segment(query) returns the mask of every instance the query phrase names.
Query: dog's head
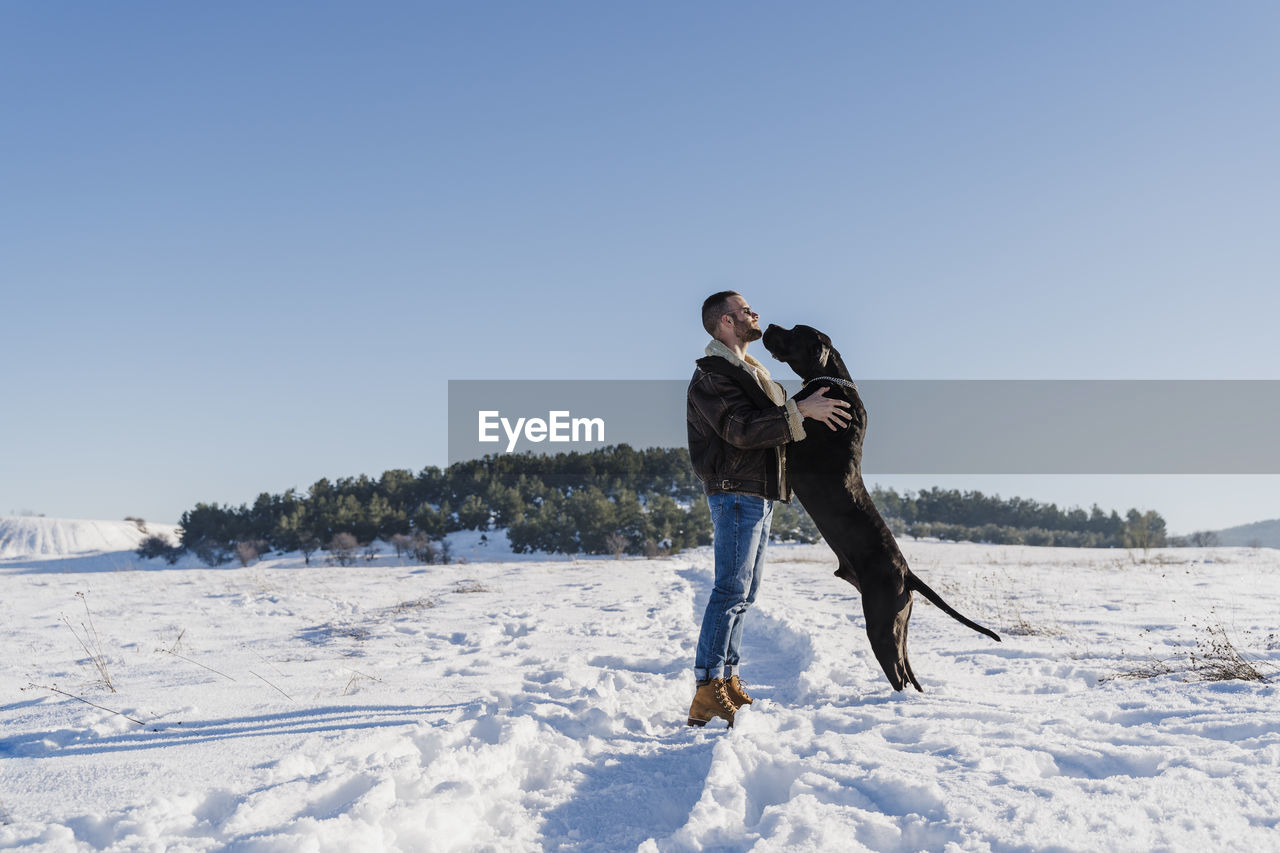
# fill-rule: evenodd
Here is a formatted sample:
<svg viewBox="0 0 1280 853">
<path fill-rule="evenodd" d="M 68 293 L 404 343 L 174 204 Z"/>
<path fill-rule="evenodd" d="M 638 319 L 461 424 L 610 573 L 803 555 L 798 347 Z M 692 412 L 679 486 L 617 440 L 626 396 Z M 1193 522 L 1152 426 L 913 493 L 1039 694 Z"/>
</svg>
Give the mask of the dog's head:
<svg viewBox="0 0 1280 853">
<path fill-rule="evenodd" d="M 770 323 L 763 335 L 762 342 L 770 354 L 776 359 L 787 364 L 797 375 L 806 380 L 819 376 L 832 375 L 847 379 L 847 372 L 839 355 L 826 334 L 809 326 L 797 325 L 789 330 Z"/>
</svg>

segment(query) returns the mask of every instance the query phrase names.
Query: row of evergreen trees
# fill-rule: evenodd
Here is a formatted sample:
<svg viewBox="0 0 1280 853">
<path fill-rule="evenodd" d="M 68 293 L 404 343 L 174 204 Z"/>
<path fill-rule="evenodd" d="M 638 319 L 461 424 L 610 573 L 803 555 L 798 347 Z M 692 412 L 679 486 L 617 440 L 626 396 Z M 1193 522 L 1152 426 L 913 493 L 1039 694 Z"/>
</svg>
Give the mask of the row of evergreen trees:
<svg viewBox="0 0 1280 853">
<path fill-rule="evenodd" d="M 181 547 L 214 564 L 228 560 L 237 542 L 253 541 L 277 550 L 312 552 L 345 531 L 361 542 L 417 534 L 437 539 L 454 530 L 504 528 L 517 551 L 543 550 L 564 553 L 606 553 L 617 550 L 617 534 L 627 538 L 623 551 L 634 553 L 664 549 L 673 551 L 710 542 L 710 520 L 685 450 L 655 448 L 638 451 L 622 445 L 594 451 L 551 456 L 499 455 L 455 464 L 444 470 L 429 466 L 416 475 L 405 469 L 386 470 L 377 480 L 366 476 L 318 481 L 303 495 L 293 488 L 281 494 L 261 493 L 252 505 L 199 504 L 180 517 Z"/>
<path fill-rule="evenodd" d="M 240 543 L 253 543 L 258 550 L 302 551 L 308 555 L 346 533 L 362 543 L 408 536 L 438 540 L 451 531 L 504 529 L 516 551 L 655 554 L 710 543 L 712 527 L 701 487 L 684 449 L 636 449 L 623 445 L 584 453 L 499 455 L 414 473 L 401 469 L 386 471 L 377 480 L 366 476 L 318 481 L 305 492 L 263 493 L 250 505 L 199 504 L 181 516 L 181 549 L 191 551 L 212 565 L 227 561 Z M 1056 506 L 1018 498 L 1006 500 L 976 492 L 934 489 L 905 494 L 876 488 L 872 495 L 895 533 L 957 540 L 1104 547 L 1151 547 L 1165 544 L 1164 521 L 1156 513 L 1130 510 L 1126 517 L 1099 508 L 1060 510 Z M 776 505 L 773 529 L 775 540 L 817 542 L 818 531 L 798 503 Z"/>
<path fill-rule="evenodd" d="M 1108 513 L 1095 503 L 1088 512 L 1078 507 L 1063 511 L 1054 504 L 1044 504 L 1018 497 L 1003 499 L 976 491 L 943 490 L 936 488 L 901 495 L 894 490 L 872 490 L 877 506 L 896 534 L 906 534 L 918 538 L 935 537 L 943 540 L 1072 547 L 1160 547 L 1168 543 L 1165 521 L 1157 512 L 1130 509 L 1123 518 L 1115 509 Z"/>
</svg>

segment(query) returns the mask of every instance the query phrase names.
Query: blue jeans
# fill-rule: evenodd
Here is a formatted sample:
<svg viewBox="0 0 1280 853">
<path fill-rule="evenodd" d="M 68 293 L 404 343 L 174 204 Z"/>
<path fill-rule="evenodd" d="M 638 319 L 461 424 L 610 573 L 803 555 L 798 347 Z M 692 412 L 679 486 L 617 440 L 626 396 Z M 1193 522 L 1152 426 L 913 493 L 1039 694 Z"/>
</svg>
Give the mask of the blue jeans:
<svg viewBox="0 0 1280 853">
<path fill-rule="evenodd" d="M 699 681 L 718 678 L 728 678 L 736 674 L 740 658 L 739 654 L 745 613 L 755 601 L 763 573 L 764 556 L 772 518 L 772 501 L 755 496 L 725 493 L 707 496 L 714 532 L 715 580 L 703 618 L 695 659 L 695 678 Z"/>
</svg>

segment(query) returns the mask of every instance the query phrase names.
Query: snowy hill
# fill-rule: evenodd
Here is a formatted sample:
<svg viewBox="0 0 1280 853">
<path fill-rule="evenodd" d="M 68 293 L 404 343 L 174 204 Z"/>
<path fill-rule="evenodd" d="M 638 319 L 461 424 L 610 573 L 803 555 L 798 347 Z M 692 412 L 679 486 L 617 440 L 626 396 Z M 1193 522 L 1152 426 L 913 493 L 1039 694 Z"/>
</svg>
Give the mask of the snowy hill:
<svg viewBox="0 0 1280 853">
<path fill-rule="evenodd" d="M 20 516 L 16 517 L 0 517 L 0 560 L 21 559 L 49 559 L 135 550 L 149 534 L 163 535 L 176 542 L 176 524 L 148 524 L 145 533 L 133 521 L 107 521 Z"/>
<path fill-rule="evenodd" d="M 1221 544 L 1231 546 L 1258 546 L 1274 548 L 1280 548 L 1280 519 L 1273 519 L 1246 524 L 1217 531 Z"/>
<path fill-rule="evenodd" d="M 911 659 L 927 693 L 892 693 L 869 650 L 857 593 L 831 576 L 835 561 L 826 546 L 774 546 L 760 599 L 747 621 L 742 674 L 758 703 L 741 711 L 735 727 L 686 728 L 693 649 L 713 570 L 709 548 L 661 560 L 495 561 L 422 566 L 378 563 L 300 568 L 294 555 L 239 568 L 101 572 L 90 576 L 0 564 L 0 764 L 0 848 L 87 849 L 463 851 L 930 850 L 1273 850 L 1280 803 L 1280 710 L 1269 682 L 1207 680 L 1206 663 L 1224 661 L 1222 638 L 1269 675 L 1280 661 L 1273 610 L 1280 593 L 1280 551 L 1243 549 L 1081 550 L 906 541 L 902 548 L 915 569 L 954 606 L 1005 635 L 997 644 L 919 602 L 911 621 Z"/>
</svg>

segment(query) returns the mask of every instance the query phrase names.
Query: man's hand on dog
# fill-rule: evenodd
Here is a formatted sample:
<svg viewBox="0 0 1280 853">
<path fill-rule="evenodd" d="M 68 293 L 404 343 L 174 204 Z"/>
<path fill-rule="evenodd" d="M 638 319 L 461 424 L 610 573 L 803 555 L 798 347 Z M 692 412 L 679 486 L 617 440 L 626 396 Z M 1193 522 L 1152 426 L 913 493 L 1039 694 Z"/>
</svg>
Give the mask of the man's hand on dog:
<svg viewBox="0 0 1280 853">
<path fill-rule="evenodd" d="M 831 430 L 836 430 L 847 425 L 851 421 L 851 416 L 846 410 L 851 406 L 847 401 L 839 399 L 829 398 L 825 396 L 827 388 L 823 387 L 803 399 L 797 401 L 797 408 L 803 417 L 817 420 L 826 424 Z"/>
</svg>

